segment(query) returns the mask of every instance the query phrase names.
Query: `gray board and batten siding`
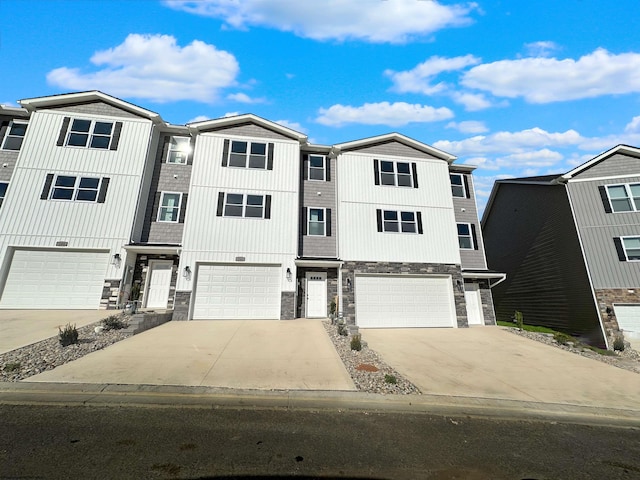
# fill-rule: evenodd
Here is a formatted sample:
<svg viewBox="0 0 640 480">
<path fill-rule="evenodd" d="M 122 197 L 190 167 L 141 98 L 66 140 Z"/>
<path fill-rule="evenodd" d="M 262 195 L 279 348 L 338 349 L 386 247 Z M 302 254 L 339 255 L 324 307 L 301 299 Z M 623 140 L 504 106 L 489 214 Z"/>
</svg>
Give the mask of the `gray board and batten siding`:
<svg viewBox="0 0 640 480">
<path fill-rule="evenodd" d="M 466 197 L 453 197 L 454 212 L 456 223 L 466 223 L 472 225 L 474 241 L 474 249 L 460 249 L 461 265 L 463 269 L 487 269 L 481 228 L 479 223 L 474 189 L 472 176 L 469 172 L 457 171 L 450 169 L 450 173 L 462 174 L 466 180 L 464 181 Z"/>
<path fill-rule="evenodd" d="M 533 185 L 502 183 L 498 188 L 483 228 L 487 258 L 490 268 L 507 274 L 506 280 L 492 288 L 495 311 L 498 320 L 509 321 L 517 310 L 522 312 L 526 324 L 544 326 L 571 334 L 596 345 L 605 345 L 598 313 L 596 309 L 571 210 L 564 185 Z"/>
<path fill-rule="evenodd" d="M 243 124 L 227 126 L 225 125 L 201 130 L 200 133 L 208 133 L 206 132 L 226 134 L 234 136 L 246 137 L 247 142 L 252 138 L 268 138 L 278 140 L 292 140 L 292 138 L 259 125 L 249 122 Z"/>
<path fill-rule="evenodd" d="M 39 108 L 41 110 L 48 110 L 79 114 L 98 115 L 110 117 L 135 118 L 144 118 L 133 113 L 101 101 L 97 100 L 95 101 L 85 102 L 74 104 L 67 104 L 60 106 L 47 106 Z"/>
<path fill-rule="evenodd" d="M 634 156 L 621 153 L 616 153 L 606 158 L 579 172 L 574 178 L 584 179 L 591 178 L 599 178 L 615 176 L 629 176 L 633 175 L 640 176 L 640 158 Z"/>
<path fill-rule="evenodd" d="M 374 155 L 403 157 L 422 158 L 428 158 L 433 159 L 434 157 L 422 151 L 394 140 L 388 141 L 362 147 L 356 147 L 341 150 L 344 152 L 353 151 Z"/>
</svg>

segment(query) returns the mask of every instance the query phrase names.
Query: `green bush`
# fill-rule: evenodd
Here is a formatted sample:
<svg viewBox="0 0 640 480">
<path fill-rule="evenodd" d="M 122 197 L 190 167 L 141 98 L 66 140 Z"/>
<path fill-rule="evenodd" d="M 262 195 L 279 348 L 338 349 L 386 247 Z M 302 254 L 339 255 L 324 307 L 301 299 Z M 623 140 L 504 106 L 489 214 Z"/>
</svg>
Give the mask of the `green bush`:
<svg viewBox="0 0 640 480">
<path fill-rule="evenodd" d="M 120 316 L 116 315 L 112 315 L 102 320 L 102 324 L 105 330 L 117 330 L 122 329 L 127 327 L 126 323 Z"/>
<path fill-rule="evenodd" d="M 338 334 L 342 336 L 347 336 L 348 334 L 348 329 L 345 323 L 338 323 L 338 328 L 337 326 Z"/>
<path fill-rule="evenodd" d="M 522 312 L 516 310 L 514 314 L 514 319 L 517 326 L 520 330 L 523 330 L 524 323 L 523 320 L 523 316 Z"/>
<path fill-rule="evenodd" d="M 60 344 L 64 347 L 69 345 L 78 343 L 78 332 L 74 323 L 74 325 L 67 324 L 63 329 L 59 329 L 59 338 Z"/>
<path fill-rule="evenodd" d="M 392 384 L 397 384 L 397 380 L 395 376 L 394 375 L 386 374 L 384 379 L 385 383 Z"/>
<path fill-rule="evenodd" d="M 577 341 L 572 337 L 564 333 L 560 332 L 556 332 L 553 336 L 554 340 L 558 343 L 562 345 L 568 345 L 569 341 L 574 343 Z"/>
<path fill-rule="evenodd" d="M 333 299 L 330 304 L 330 314 L 332 315 L 336 313 L 336 303 Z"/>
<path fill-rule="evenodd" d="M 624 342 L 624 336 L 622 332 L 617 332 L 615 335 L 614 339 L 613 346 L 614 351 L 624 351 L 625 347 Z"/>
<path fill-rule="evenodd" d="M 356 351 L 361 351 L 362 347 L 361 337 L 360 333 L 352 336 L 350 344 L 351 348 L 351 350 Z"/>
<path fill-rule="evenodd" d="M 11 372 L 19 370 L 21 368 L 21 364 L 18 362 L 10 362 L 6 364 L 5 364 L 3 368 L 3 370 L 7 372 Z"/>
</svg>

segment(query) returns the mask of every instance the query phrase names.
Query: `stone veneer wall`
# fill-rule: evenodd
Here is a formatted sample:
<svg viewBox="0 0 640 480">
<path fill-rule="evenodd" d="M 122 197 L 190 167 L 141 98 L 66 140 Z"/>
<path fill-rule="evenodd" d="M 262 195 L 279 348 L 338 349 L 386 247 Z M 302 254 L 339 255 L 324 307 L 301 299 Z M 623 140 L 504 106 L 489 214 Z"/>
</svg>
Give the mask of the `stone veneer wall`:
<svg viewBox="0 0 640 480">
<path fill-rule="evenodd" d="M 330 305 L 333 300 L 338 294 L 338 277 L 337 268 L 328 269 L 313 267 L 298 267 L 297 272 L 299 285 L 297 298 L 296 313 L 296 318 L 304 318 L 306 315 L 306 292 L 305 288 L 306 272 L 318 272 L 327 274 L 327 317 L 330 313 Z"/>
<path fill-rule="evenodd" d="M 381 274 L 404 275 L 450 275 L 452 283 L 451 287 L 453 293 L 458 327 L 468 327 L 468 323 L 464 293 L 457 288 L 458 282 L 463 283 L 460 265 L 419 263 L 364 262 L 345 262 L 342 269 L 343 309 L 342 309 L 343 317 L 348 325 L 355 325 L 355 291 L 353 287 L 350 292 L 347 286 L 347 279 L 351 280 L 353 286 L 355 286 L 354 276 L 360 274 Z"/>
<path fill-rule="evenodd" d="M 100 305 L 99 309 L 113 309 L 117 308 L 119 301 L 118 297 L 120 290 L 120 279 L 113 279 L 111 280 L 105 280 L 103 287 L 102 296 L 100 301 Z"/>
<path fill-rule="evenodd" d="M 496 319 L 491 290 L 489 286 L 489 282 L 486 280 L 480 280 L 478 281 L 483 313 L 484 321 L 484 325 L 496 325 Z"/>
<path fill-rule="evenodd" d="M 147 276 L 149 272 L 149 265 L 151 261 L 158 260 L 171 260 L 173 263 L 168 300 L 167 309 L 171 309 L 174 308 L 174 301 L 177 278 L 178 273 L 179 257 L 175 255 L 138 254 L 134 270 L 133 283 L 138 284 L 140 288 L 140 292 L 138 300 L 144 300 L 144 296 Z"/>
<path fill-rule="evenodd" d="M 281 307 L 280 320 L 290 320 L 295 318 L 295 292 L 281 292 Z"/>
<path fill-rule="evenodd" d="M 188 320 L 188 316 L 189 308 L 191 297 L 192 291 L 176 291 L 175 296 L 175 300 L 173 308 L 173 314 L 172 321 L 184 321 Z"/>
<path fill-rule="evenodd" d="M 598 305 L 598 309 L 607 334 L 608 335 L 613 332 L 617 332 L 619 328 L 613 305 L 615 303 L 640 304 L 640 289 L 601 289 L 595 290 L 595 294 Z M 610 307 L 610 313 L 607 313 L 607 307 Z"/>
</svg>

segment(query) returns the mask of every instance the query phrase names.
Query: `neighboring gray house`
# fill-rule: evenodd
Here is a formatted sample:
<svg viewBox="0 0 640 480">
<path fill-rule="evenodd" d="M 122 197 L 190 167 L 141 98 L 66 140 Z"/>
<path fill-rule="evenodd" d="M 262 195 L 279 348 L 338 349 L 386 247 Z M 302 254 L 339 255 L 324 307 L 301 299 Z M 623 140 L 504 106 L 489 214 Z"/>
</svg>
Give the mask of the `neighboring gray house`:
<svg viewBox="0 0 640 480">
<path fill-rule="evenodd" d="M 498 320 L 508 320 L 516 310 L 523 311 L 525 323 L 551 327 L 585 339 L 593 344 L 608 345 L 610 335 L 619 329 L 631 336 L 640 335 L 640 148 L 618 145 L 565 174 L 501 180 L 495 183 L 482 220 L 486 252 L 490 267 L 507 272 L 507 280 L 492 291 Z"/>
</svg>

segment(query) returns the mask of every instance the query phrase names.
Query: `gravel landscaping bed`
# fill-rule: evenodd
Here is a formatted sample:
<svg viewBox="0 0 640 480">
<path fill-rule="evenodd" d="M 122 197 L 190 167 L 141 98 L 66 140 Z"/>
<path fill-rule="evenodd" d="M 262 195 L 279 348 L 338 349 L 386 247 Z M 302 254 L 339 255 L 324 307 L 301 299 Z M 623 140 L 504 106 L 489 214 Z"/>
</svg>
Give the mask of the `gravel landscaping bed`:
<svg viewBox="0 0 640 480">
<path fill-rule="evenodd" d="M 362 341 L 362 351 L 351 351 L 351 337 L 338 334 L 337 326 L 327 321 L 322 322 L 340 357 L 358 390 L 370 393 L 389 394 L 420 394 L 419 389 L 383 361 L 376 352 L 372 350 Z M 390 383 L 391 377 L 395 379 L 396 383 Z"/>
<path fill-rule="evenodd" d="M 511 327 L 503 327 L 508 331 L 514 334 L 522 336 L 576 354 L 593 359 L 627 370 L 640 374 L 640 352 L 628 347 L 622 352 L 616 352 L 612 355 L 604 355 L 583 347 L 570 344 L 566 345 L 560 344 L 555 341 L 552 334 L 531 332 Z"/>
<path fill-rule="evenodd" d="M 57 335 L 47 339 L 24 347 L 0 354 L 0 381 L 7 382 L 16 382 L 80 358 L 88 354 L 106 347 L 131 336 L 129 333 L 125 333 L 121 330 L 107 330 L 97 333 L 94 328 L 102 326 L 102 321 L 100 321 L 77 329 L 78 333 L 78 343 L 63 347 L 61 346 Z M 121 318 L 126 325 L 128 318 L 124 316 Z"/>
</svg>

